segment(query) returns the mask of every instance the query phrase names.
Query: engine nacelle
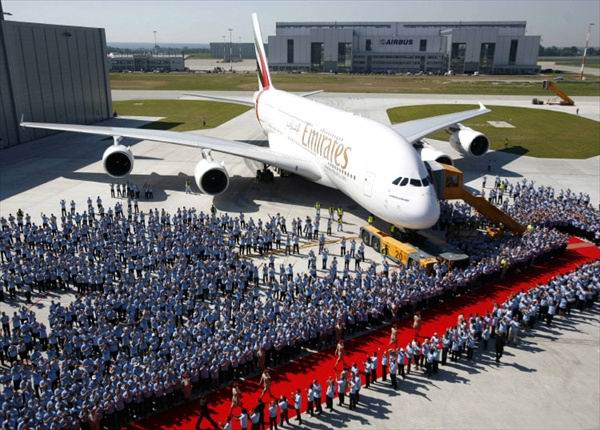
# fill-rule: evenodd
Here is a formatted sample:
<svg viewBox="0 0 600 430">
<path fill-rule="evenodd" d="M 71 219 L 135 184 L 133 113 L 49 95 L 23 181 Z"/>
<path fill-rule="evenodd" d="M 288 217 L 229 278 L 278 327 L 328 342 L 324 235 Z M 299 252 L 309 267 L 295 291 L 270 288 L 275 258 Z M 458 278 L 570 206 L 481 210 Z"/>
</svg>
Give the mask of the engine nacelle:
<svg viewBox="0 0 600 430">
<path fill-rule="evenodd" d="M 201 159 L 195 167 L 194 174 L 195 181 L 198 187 L 203 193 L 214 196 L 223 193 L 228 188 L 229 182 L 229 176 L 223 164 L 222 164 L 210 159 Z"/>
<path fill-rule="evenodd" d="M 479 157 L 485 154 L 488 150 L 490 145 L 489 138 L 482 133 L 471 128 L 462 126 L 462 127 L 451 134 L 450 141 L 450 145 L 457 151 L 464 155 L 474 157 Z"/>
<path fill-rule="evenodd" d="M 127 176 L 132 171 L 134 163 L 134 157 L 130 149 L 123 145 L 117 144 L 119 145 L 113 145 L 106 149 L 102 157 L 103 167 L 107 174 L 115 178 L 121 178 Z"/>
<path fill-rule="evenodd" d="M 424 146 L 420 152 L 421 158 L 424 162 L 433 161 L 449 165 L 453 165 L 453 160 L 449 155 L 437 150 L 432 148 L 428 146 Z"/>
</svg>

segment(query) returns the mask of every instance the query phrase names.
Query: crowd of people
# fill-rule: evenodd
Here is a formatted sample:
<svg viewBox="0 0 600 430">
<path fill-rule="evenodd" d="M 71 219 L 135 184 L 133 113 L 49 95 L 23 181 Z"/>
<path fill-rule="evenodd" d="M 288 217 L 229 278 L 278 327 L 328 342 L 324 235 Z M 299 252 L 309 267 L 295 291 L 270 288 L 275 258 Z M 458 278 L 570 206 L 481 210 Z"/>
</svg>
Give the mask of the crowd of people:
<svg viewBox="0 0 600 430">
<path fill-rule="evenodd" d="M 589 239 L 600 246 L 600 210 L 591 206 L 589 194 L 574 193 L 570 190 L 556 192 L 552 187 L 543 186 L 535 187 L 533 183 L 524 181 L 524 186 L 514 188 L 513 192 L 514 198 L 513 204 L 508 206 L 509 213 L 523 224 L 527 224 L 557 228 Z"/>
<path fill-rule="evenodd" d="M 420 313 L 414 315 L 414 338 L 403 347 L 398 346 L 397 327 L 392 325 L 388 347 L 366 355 L 364 363 L 345 363 L 343 340 L 339 341 L 336 350 L 337 359 L 335 368 L 341 363 L 343 370 L 338 374 L 333 374 L 322 384 L 316 379 L 308 382 L 306 389 L 299 388 L 288 396 L 273 394 L 270 385 L 270 377 L 266 369 L 261 380 L 265 387 L 256 406 L 250 408 L 240 402 L 239 387 L 234 383 L 230 413 L 225 422 L 217 424 L 212 418 L 206 405 L 206 398 L 201 399 L 201 411 L 197 424 L 198 428 L 205 418 L 217 429 L 231 430 L 232 420 L 240 420 L 242 430 L 266 428 L 267 416 L 270 430 L 289 423 L 289 411 L 293 409 L 296 415 L 295 420 L 302 425 L 302 414 L 317 415 L 323 413 L 322 402 L 324 393 L 326 409 L 332 412 L 338 407 L 356 408 L 360 401 L 360 393 L 374 384 L 389 384 L 393 390 L 401 389 L 403 380 L 418 371 L 429 377 L 439 372 L 444 366 L 461 361 L 474 362 L 491 349 L 497 363 L 501 361 L 505 346 L 518 344 L 521 331 L 533 330 L 537 324 L 551 326 L 555 316 L 567 319 L 575 309 L 581 312 L 591 309 L 600 294 L 600 260 L 579 267 L 573 272 L 553 278 L 547 284 L 516 293 L 503 303 L 495 305 L 487 314 L 458 315 L 456 325 L 447 328 L 441 336 L 434 332 L 429 338 L 420 335 Z M 272 399 L 268 406 L 263 402 L 263 396 L 268 392 Z M 239 408 L 239 414 L 234 414 L 235 408 Z M 306 408 L 302 402 L 306 398 Z"/>
<path fill-rule="evenodd" d="M 496 177 L 490 187 L 486 188 L 486 181 L 484 180 L 482 194 L 522 224 L 558 228 L 564 231 L 581 236 L 600 244 L 600 209 L 592 205 L 589 193 L 575 193 L 569 189 L 556 191 L 552 186 L 536 186 L 534 182 L 524 179 L 513 184 L 506 179 Z M 461 205 L 461 216 L 463 220 L 477 221 L 470 218 L 468 207 Z"/>
<path fill-rule="evenodd" d="M 129 204 L 126 211 L 120 203 L 106 209 L 99 197 L 81 212 L 61 201 L 61 217 L 42 215 L 39 226 L 25 213 L 0 219 L 0 301 L 32 301 L 32 295 L 71 290 L 78 294 L 71 303 L 51 302 L 47 326 L 38 320 L 35 313 L 25 306 L 11 315 L 1 314 L 2 332 L 0 339 L 0 379 L 3 388 L 0 415 L 1 428 L 77 428 L 81 425 L 95 428 L 101 420 L 110 427 L 171 406 L 193 389 L 204 390 L 297 356 L 304 347 L 318 348 L 336 344 L 345 334 L 413 313 L 423 302 L 461 291 L 512 266 L 522 265 L 565 249 L 568 236 L 545 227 L 470 248 L 473 264 L 465 268 L 450 268 L 439 262 L 431 274 L 414 265 L 391 270 L 385 261 L 380 272 L 375 262 L 365 263 L 363 247 L 341 245 L 340 260 L 355 259 L 354 271 L 334 257 L 328 262 L 321 252 L 322 264 L 317 270 L 317 254 L 308 252 L 306 271 L 278 262 L 274 249 L 299 254 L 298 242 L 318 239 L 320 216 L 288 222 L 278 214 L 266 221 L 240 216 L 208 214 L 184 207 L 171 214 L 157 209 L 144 213 Z M 261 259 L 246 258 L 261 255 Z"/>
</svg>

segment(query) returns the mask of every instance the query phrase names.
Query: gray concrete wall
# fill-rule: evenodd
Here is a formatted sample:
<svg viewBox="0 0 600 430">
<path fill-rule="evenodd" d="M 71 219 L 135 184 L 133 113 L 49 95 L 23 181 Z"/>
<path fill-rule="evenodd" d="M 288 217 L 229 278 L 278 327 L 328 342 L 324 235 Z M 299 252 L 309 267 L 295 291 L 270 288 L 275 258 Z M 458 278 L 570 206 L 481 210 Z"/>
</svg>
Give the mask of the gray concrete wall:
<svg viewBox="0 0 600 430">
<path fill-rule="evenodd" d="M 64 122 L 85 124 L 97 122 L 111 116 L 112 110 L 110 90 L 106 62 L 105 34 L 103 29 L 4 21 L 0 32 L 5 48 L 5 57 L 0 53 L 0 70 L 5 71 L 0 78 L 0 104 L 6 129 L 0 142 L 2 148 L 29 141 L 53 133 L 40 130 L 20 129 L 16 121 L 23 115 L 26 120 L 49 122 Z M 14 107 L 12 114 L 4 112 L 11 102 Z M 12 91 L 4 91 L 8 85 Z"/>
</svg>

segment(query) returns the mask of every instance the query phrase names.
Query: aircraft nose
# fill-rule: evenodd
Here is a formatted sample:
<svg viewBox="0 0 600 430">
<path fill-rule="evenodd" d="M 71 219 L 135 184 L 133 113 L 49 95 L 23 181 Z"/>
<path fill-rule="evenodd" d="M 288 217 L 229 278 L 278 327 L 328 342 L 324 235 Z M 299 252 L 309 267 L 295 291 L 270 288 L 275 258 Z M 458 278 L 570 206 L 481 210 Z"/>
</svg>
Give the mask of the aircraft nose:
<svg viewBox="0 0 600 430">
<path fill-rule="evenodd" d="M 426 229 L 432 227 L 438 220 L 440 213 L 440 209 L 439 202 L 435 193 L 431 189 L 411 201 L 405 221 L 405 227 L 413 229 Z"/>
</svg>

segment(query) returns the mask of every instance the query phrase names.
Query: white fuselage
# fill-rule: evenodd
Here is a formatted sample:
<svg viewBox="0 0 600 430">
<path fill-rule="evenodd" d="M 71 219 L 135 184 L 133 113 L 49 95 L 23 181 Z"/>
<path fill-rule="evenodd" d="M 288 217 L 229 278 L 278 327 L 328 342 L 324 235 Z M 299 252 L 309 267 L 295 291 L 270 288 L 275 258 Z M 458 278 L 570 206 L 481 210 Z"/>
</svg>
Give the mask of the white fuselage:
<svg viewBox="0 0 600 430">
<path fill-rule="evenodd" d="M 428 171 L 414 147 L 392 129 L 381 123 L 276 89 L 270 89 L 255 93 L 257 119 L 267 134 L 271 148 L 292 157 L 311 158 L 315 160 L 315 172 L 322 178 L 315 182 L 340 190 L 376 216 L 396 226 L 411 229 L 426 229 L 436 223 L 440 212 L 438 199 L 432 184 L 428 183 Z"/>
</svg>

